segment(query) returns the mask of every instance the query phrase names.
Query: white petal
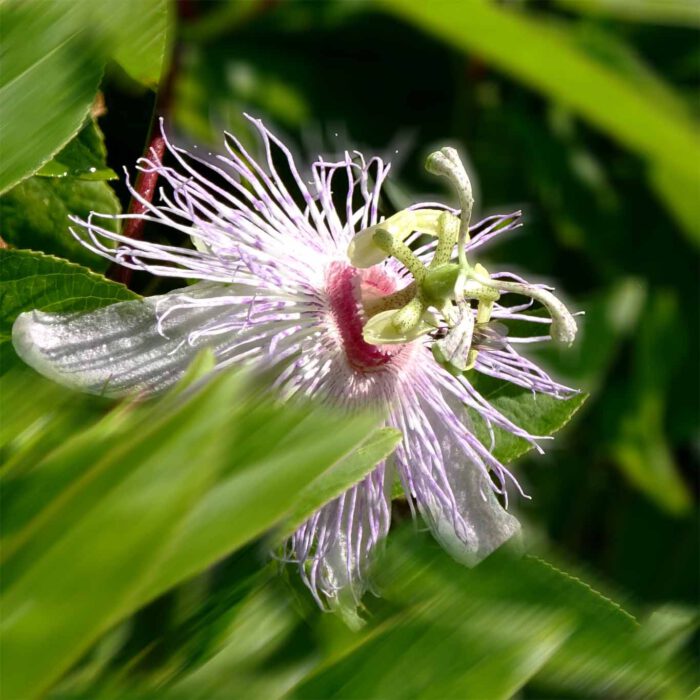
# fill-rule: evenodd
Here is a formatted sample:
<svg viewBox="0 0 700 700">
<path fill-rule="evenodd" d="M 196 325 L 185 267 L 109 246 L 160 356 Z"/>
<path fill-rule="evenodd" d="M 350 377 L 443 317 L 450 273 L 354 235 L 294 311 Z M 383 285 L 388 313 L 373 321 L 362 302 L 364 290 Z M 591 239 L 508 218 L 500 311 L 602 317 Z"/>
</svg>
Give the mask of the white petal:
<svg viewBox="0 0 700 700">
<path fill-rule="evenodd" d="M 413 418 L 408 418 L 404 429 L 406 452 L 398 448 L 395 456 L 403 463 L 402 470 L 411 480 L 419 510 L 435 537 L 450 555 L 467 566 L 474 566 L 521 530 L 519 522 L 501 506 L 493 491 L 492 485 L 483 470 L 465 450 L 457 436 L 458 431 L 463 430 L 464 410 L 453 396 L 431 394 L 430 388 L 423 387 L 423 401 Z M 452 412 L 452 420 L 447 419 Z"/>
<path fill-rule="evenodd" d="M 55 381 L 71 388 L 96 394 L 114 397 L 141 392 L 150 393 L 162 390 L 178 380 L 198 351 L 213 344 L 211 337 L 193 345 L 187 342 L 189 333 L 231 313 L 231 307 L 206 304 L 205 299 L 226 294 L 231 286 L 220 284 L 201 283 L 166 294 L 135 301 L 121 302 L 86 313 L 48 313 L 33 311 L 21 314 L 13 325 L 13 344 L 18 355 L 35 370 Z M 159 331 L 158 319 L 168 307 L 177 302 L 180 294 L 203 300 L 203 305 L 180 308 L 168 318 Z"/>
<path fill-rule="evenodd" d="M 468 566 L 474 566 L 520 531 L 519 521 L 507 512 L 499 503 L 483 473 L 476 466 L 457 461 L 447 466 L 448 475 L 459 511 L 466 525 L 466 531 L 456 532 L 451 514 L 445 511 L 436 500 L 425 502 L 422 507 L 428 510 L 427 520 L 433 534 L 449 554 L 458 561 Z"/>
</svg>

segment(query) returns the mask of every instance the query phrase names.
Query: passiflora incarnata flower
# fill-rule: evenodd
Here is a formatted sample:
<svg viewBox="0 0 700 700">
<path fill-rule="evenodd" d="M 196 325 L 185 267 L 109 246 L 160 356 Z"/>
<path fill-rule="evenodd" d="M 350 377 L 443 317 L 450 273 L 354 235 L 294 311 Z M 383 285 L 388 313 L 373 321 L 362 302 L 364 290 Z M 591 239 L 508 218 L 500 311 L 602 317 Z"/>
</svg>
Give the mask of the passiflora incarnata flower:
<svg viewBox="0 0 700 700">
<path fill-rule="evenodd" d="M 454 149 L 444 149 L 428 157 L 428 170 L 448 178 L 459 196 L 459 209 L 428 203 L 415 205 L 388 218 L 379 217 L 379 195 L 390 166 L 350 152 L 337 161 L 317 160 L 308 175 L 301 175 L 288 148 L 254 118 L 266 155 L 257 162 L 234 137 L 227 134 L 225 154 L 205 159 L 167 142 L 172 166 L 154 157 L 139 160 L 139 171 L 156 171 L 168 185 L 154 205 L 129 188 L 146 212 L 113 217 L 93 212 L 86 221 L 73 216 L 73 234 L 89 249 L 128 268 L 195 282 L 164 295 L 114 304 L 89 313 L 23 313 L 14 324 L 13 339 L 18 354 L 37 371 L 71 388 L 113 397 L 158 392 L 178 381 L 199 349 L 212 348 L 218 370 L 243 364 L 273 371 L 276 386 L 285 397 L 310 396 L 349 411 L 375 407 L 386 415 L 386 424 L 400 430 L 404 437 L 391 459 L 377 465 L 371 474 L 313 515 L 287 542 L 284 557 L 299 564 L 301 576 L 321 605 L 335 605 L 342 598 L 359 599 L 367 585 L 367 570 L 374 550 L 389 530 L 391 487 L 397 474 L 407 497 L 445 548 L 457 559 L 472 566 L 516 533 L 520 526 L 496 498 L 514 478 L 470 429 L 466 408 L 478 413 L 488 427 L 506 430 L 539 448 L 538 439 L 497 411 L 470 383 L 474 371 L 562 399 L 573 394 L 517 351 L 518 344 L 551 338 L 570 344 L 577 329 L 573 318 L 551 291 L 508 272 L 491 273 L 470 259 L 482 244 L 519 226 L 520 212 L 490 217 L 471 226 L 472 195 L 469 180 Z M 101 225 L 104 219 L 137 217 L 184 234 L 182 247 L 129 239 Z M 508 322 L 529 321 L 549 332 L 532 337 L 511 337 Z M 534 300 L 547 307 L 549 319 L 527 313 Z"/>
</svg>

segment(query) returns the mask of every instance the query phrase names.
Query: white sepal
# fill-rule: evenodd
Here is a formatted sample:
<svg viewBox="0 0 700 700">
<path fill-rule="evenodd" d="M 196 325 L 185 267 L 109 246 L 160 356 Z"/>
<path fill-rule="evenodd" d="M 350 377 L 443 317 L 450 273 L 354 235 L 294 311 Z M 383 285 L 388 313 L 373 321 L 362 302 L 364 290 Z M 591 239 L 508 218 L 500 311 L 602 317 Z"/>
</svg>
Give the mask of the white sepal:
<svg viewBox="0 0 700 700">
<path fill-rule="evenodd" d="M 213 347 L 212 338 L 204 338 L 199 342 L 189 343 L 190 333 L 230 314 L 230 309 L 220 305 L 206 305 L 206 299 L 223 295 L 231 288 L 227 285 L 204 282 L 163 295 L 140 300 L 121 302 L 89 312 L 71 313 L 46 313 L 37 310 L 21 314 L 14 323 L 12 336 L 15 351 L 27 364 L 51 379 L 70 388 L 104 396 L 117 397 L 138 393 L 153 393 L 164 389 L 176 382 L 184 373 L 196 353 L 204 347 Z M 202 305 L 181 306 L 175 314 L 167 315 L 167 309 L 181 300 L 183 296 L 202 299 Z M 219 344 L 222 337 L 213 337 Z"/>
</svg>

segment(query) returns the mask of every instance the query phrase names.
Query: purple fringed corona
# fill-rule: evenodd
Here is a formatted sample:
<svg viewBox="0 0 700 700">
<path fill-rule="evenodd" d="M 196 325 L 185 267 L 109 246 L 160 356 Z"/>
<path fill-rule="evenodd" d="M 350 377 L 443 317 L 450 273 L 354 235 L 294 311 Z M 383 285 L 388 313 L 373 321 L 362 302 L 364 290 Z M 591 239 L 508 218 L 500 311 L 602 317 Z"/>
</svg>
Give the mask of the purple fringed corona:
<svg viewBox="0 0 700 700">
<path fill-rule="evenodd" d="M 258 163 L 233 136 L 227 135 L 225 154 L 204 158 L 167 142 L 170 166 L 153 157 L 139 160 L 139 171 L 156 171 L 167 184 L 155 205 L 141 199 L 145 212 L 137 216 L 185 235 L 192 245 L 173 246 L 126 238 L 101 225 L 107 218 L 127 219 L 138 215 L 73 217 L 74 235 L 89 249 L 128 268 L 196 282 L 163 295 L 109 306 L 84 314 L 24 313 L 15 322 L 13 337 L 18 354 L 41 373 L 72 388 L 110 396 L 156 393 L 178 381 L 199 349 L 212 348 L 218 369 L 244 364 L 274 371 L 275 383 L 284 396 L 310 396 L 350 411 L 373 407 L 386 414 L 386 424 L 400 430 L 404 437 L 390 460 L 378 464 L 371 474 L 313 515 L 287 542 L 283 558 L 297 563 L 303 579 L 321 606 L 335 605 L 342 598 L 358 601 L 367 586 L 367 569 L 375 549 L 389 531 L 391 489 L 395 476 L 438 540 L 456 559 L 473 565 L 517 532 L 519 524 L 496 499 L 514 478 L 470 429 L 466 408 L 478 413 L 491 431 L 498 427 L 539 447 L 539 440 L 505 417 L 472 386 L 469 373 L 477 372 L 561 399 L 573 394 L 515 349 L 522 343 L 548 339 L 565 312 L 545 318 L 528 313 L 534 298 L 550 308 L 560 304 L 547 289 L 505 272 L 489 275 L 480 265 L 455 295 L 429 303 L 423 270 L 448 269 L 457 249 L 457 240 L 419 238 L 437 231 L 435 221 L 460 226 L 459 211 L 437 204 L 419 204 L 385 221 L 379 217 L 379 195 L 390 166 L 353 152 L 334 162 L 318 159 L 306 176 L 299 172 L 287 147 L 254 118 L 266 154 Z M 490 217 L 470 227 L 460 254 L 471 256 L 482 245 L 520 225 L 520 212 Z M 398 337 L 371 339 L 368 322 L 405 304 L 423 315 L 408 322 L 398 321 L 389 329 Z M 508 322 L 528 321 L 549 331 L 531 337 L 508 337 Z M 375 233 L 395 220 L 407 222 L 389 243 Z M 434 346 L 440 342 L 461 370 L 435 359 Z M 531 296 L 527 303 L 504 304 L 514 293 Z M 445 325 L 458 296 L 460 318 Z M 370 256 L 359 265 L 360 246 Z M 441 255 L 448 268 L 433 264 Z"/>
</svg>

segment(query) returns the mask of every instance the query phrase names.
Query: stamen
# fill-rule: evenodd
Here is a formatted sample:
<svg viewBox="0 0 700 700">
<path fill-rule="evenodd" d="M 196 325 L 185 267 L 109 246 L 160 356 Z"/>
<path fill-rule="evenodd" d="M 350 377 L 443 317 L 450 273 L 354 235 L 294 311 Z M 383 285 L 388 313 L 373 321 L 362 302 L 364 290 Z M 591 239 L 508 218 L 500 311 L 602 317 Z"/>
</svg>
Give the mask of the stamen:
<svg viewBox="0 0 700 700">
<path fill-rule="evenodd" d="M 398 237 L 393 235 L 387 230 L 383 228 L 378 228 L 373 235 L 373 240 L 376 245 L 387 254 L 392 256 L 401 262 L 412 275 L 416 281 L 420 283 L 425 276 L 426 269 L 421 262 L 409 247 Z"/>
</svg>

